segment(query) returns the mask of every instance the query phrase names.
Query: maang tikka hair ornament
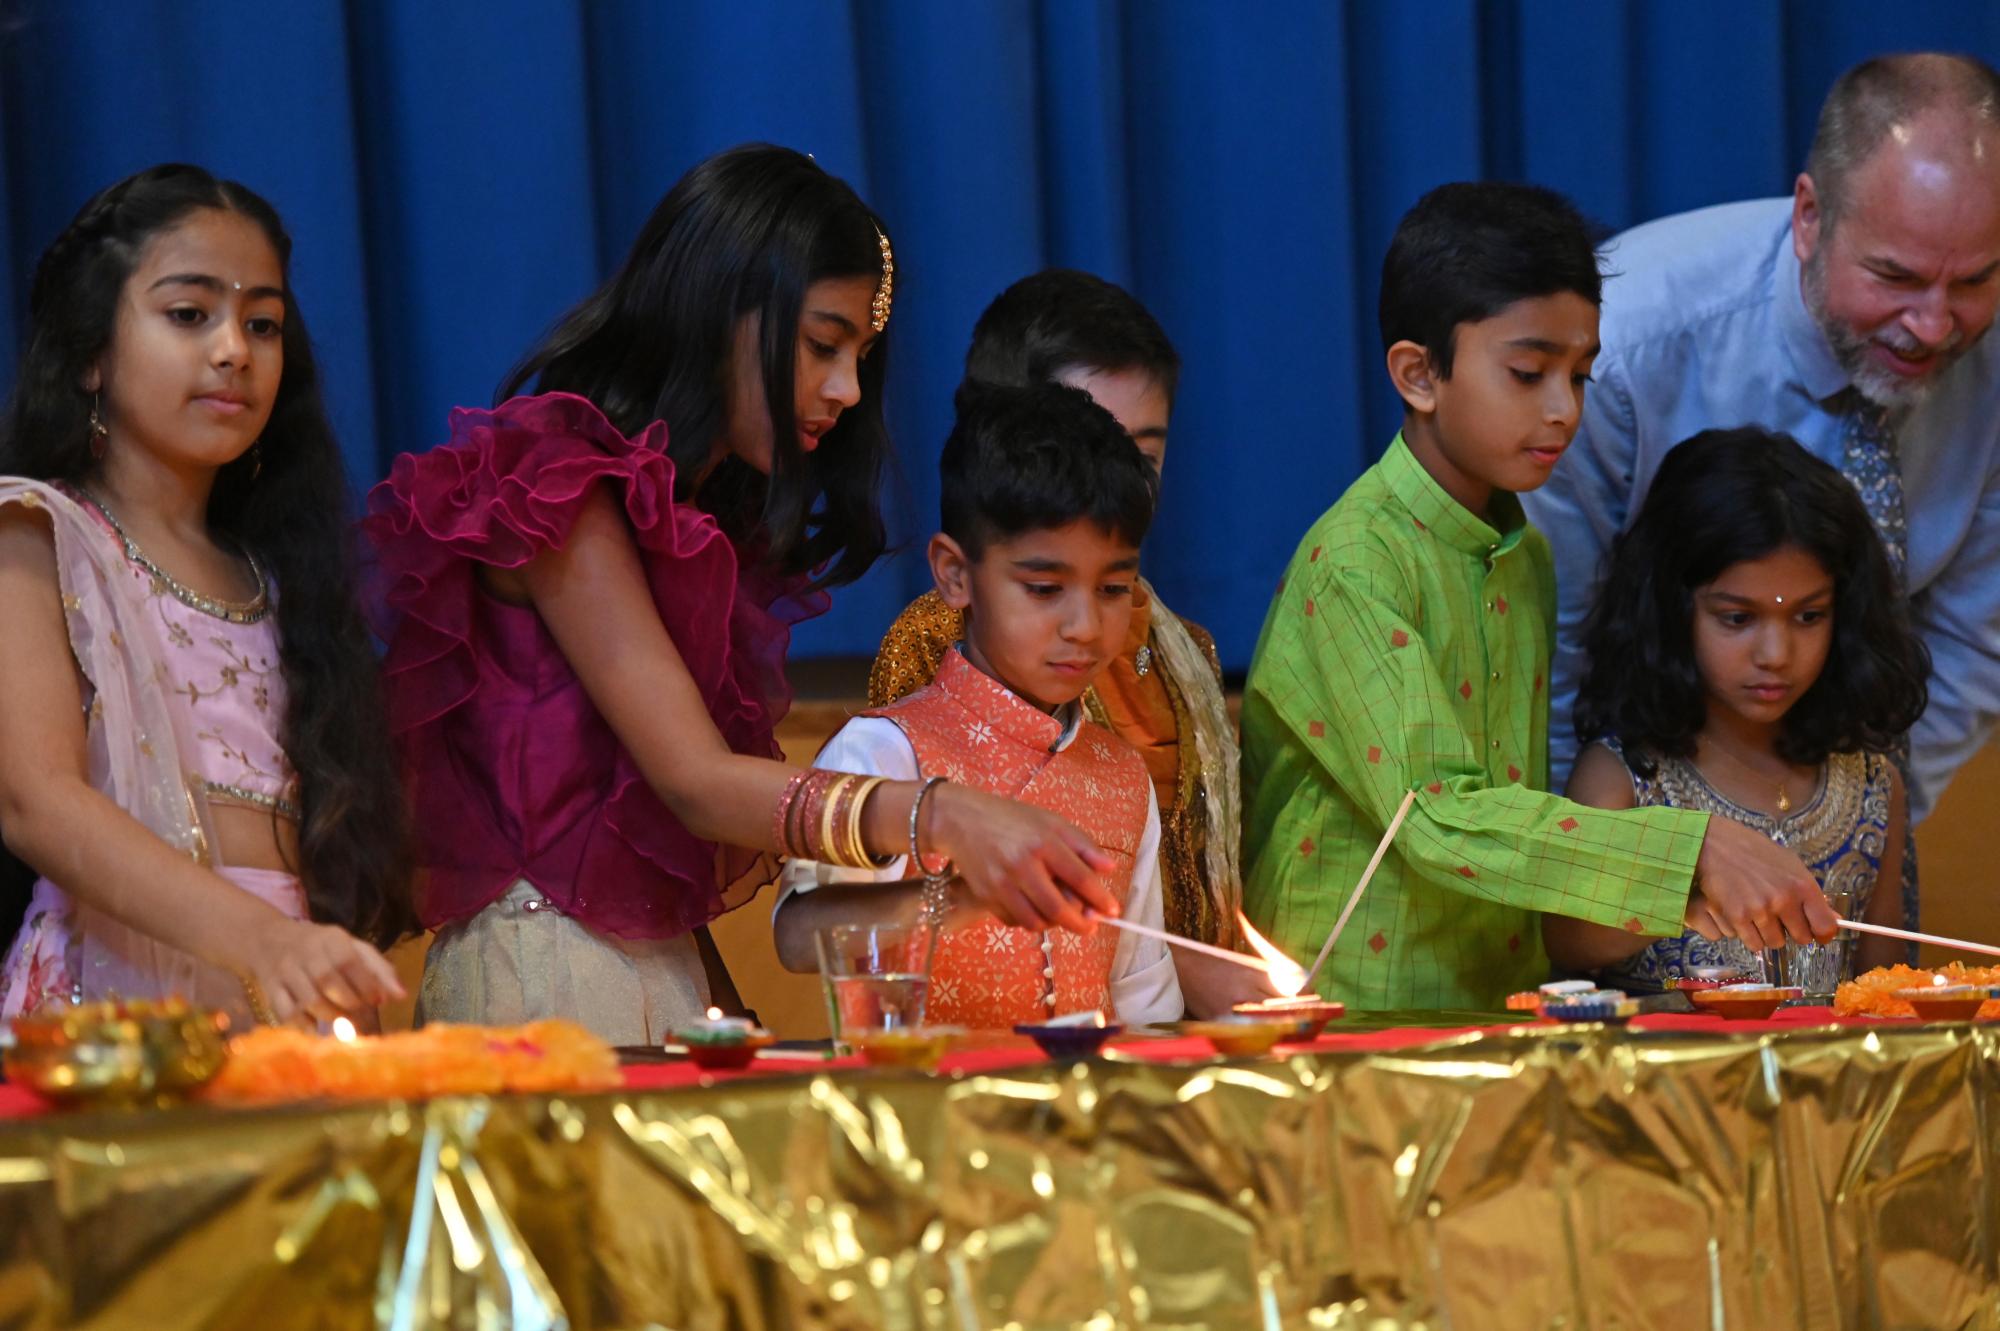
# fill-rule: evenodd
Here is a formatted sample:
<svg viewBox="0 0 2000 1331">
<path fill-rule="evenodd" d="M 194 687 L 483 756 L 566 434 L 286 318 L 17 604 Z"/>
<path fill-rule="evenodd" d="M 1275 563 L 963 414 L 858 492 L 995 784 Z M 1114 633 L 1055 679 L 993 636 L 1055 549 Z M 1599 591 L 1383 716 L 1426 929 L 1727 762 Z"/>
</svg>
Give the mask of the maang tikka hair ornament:
<svg viewBox="0 0 2000 1331">
<path fill-rule="evenodd" d="M 894 264 L 890 242 L 884 233 L 876 227 L 882 266 L 881 278 L 871 306 L 871 325 L 874 332 L 881 333 L 886 326 L 891 310 L 893 290 Z"/>
</svg>

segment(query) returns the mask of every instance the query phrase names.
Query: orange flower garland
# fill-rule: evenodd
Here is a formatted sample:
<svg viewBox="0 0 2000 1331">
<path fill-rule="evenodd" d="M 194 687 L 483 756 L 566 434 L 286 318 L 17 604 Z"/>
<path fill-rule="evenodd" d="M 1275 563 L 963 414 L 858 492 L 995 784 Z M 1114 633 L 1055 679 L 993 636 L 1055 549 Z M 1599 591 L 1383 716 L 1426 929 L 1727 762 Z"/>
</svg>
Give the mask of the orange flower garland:
<svg viewBox="0 0 2000 1331">
<path fill-rule="evenodd" d="M 285 1028 L 260 1028 L 231 1041 L 229 1061 L 204 1093 L 208 1099 L 225 1103 L 260 1103 L 312 1098 L 365 1099 L 610 1089 L 622 1084 L 616 1054 L 602 1040 L 574 1023 L 546 1019 L 516 1027 L 494 1028 L 437 1024 L 418 1031 L 343 1041 Z"/>
<path fill-rule="evenodd" d="M 1901 965 L 1877 968 L 1839 986 L 1835 998 L 1835 1011 L 1842 1016 L 1914 1017 L 1915 1013 L 1908 1002 L 1895 997 L 1896 990 L 1929 986 L 1939 983 L 1940 975 L 1944 984 L 2000 985 L 2000 967 L 1981 967 L 1952 962 L 1935 971 Z M 1979 1020 L 2000 1020 L 2000 1000 L 1989 1000 L 1980 1007 Z"/>
</svg>

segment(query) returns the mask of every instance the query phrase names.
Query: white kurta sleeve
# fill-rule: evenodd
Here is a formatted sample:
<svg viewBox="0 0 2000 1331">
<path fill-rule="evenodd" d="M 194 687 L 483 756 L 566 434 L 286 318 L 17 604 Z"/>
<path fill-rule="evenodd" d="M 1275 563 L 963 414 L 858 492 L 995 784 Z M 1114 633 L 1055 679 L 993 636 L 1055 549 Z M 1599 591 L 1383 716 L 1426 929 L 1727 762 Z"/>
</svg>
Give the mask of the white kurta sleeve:
<svg viewBox="0 0 2000 1331">
<path fill-rule="evenodd" d="M 1121 930 L 1113 962 L 1109 990 L 1116 1018 L 1127 1026 L 1178 1020 L 1184 1015 L 1185 1006 L 1169 946 L 1157 940 Z M 1164 928 L 1163 887 L 1159 868 L 1160 824 L 1157 806 L 1148 791 L 1146 825 L 1134 859 L 1132 885 L 1125 908 L 1125 918 L 1157 930 Z"/>
</svg>

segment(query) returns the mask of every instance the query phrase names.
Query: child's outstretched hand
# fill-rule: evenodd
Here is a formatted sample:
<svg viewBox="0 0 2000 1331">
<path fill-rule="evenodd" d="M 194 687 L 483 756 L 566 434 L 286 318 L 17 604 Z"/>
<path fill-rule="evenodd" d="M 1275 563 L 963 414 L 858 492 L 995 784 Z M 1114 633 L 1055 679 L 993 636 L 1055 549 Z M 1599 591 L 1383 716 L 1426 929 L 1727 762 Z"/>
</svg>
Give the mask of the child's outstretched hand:
<svg viewBox="0 0 2000 1331">
<path fill-rule="evenodd" d="M 1088 934 L 1096 927 L 1084 916 L 1087 910 L 1114 917 L 1121 912 L 1100 875 L 1115 867 L 1115 861 L 1066 819 L 1040 809 L 954 783 L 938 787 L 928 814 L 924 850 L 950 856 L 957 872 L 979 905 L 1008 925 L 1036 929 L 1058 927 Z"/>
<path fill-rule="evenodd" d="M 1813 876 L 1794 853 L 1770 841 L 1765 835 L 1729 818 L 1711 817 L 1697 862 L 1698 892 L 1690 901 L 1687 925 L 1711 940 L 1733 936 L 1753 950 L 1773 949 L 1791 943 L 1827 942 L 1837 934 L 1837 919 Z"/>
<path fill-rule="evenodd" d="M 256 983 L 274 1020 L 283 1025 L 303 1014 L 323 1023 L 339 1016 L 360 1014 L 405 994 L 392 965 L 375 948 L 338 927 L 274 915 L 272 921 L 247 940 L 235 969 Z"/>
</svg>

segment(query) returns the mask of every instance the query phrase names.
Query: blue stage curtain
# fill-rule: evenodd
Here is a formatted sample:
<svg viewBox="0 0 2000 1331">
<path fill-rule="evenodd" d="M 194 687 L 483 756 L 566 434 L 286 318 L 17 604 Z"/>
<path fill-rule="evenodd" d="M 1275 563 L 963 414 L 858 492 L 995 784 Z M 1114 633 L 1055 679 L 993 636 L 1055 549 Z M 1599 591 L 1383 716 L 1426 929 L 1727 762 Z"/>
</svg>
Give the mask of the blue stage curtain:
<svg viewBox="0 0 2000 1331">
<path fill-rule="evenodd" d="M 1532 179 L 1564 190 L 1612 228 L 1714 202 L 1785 192 L 1801 162 L 1819 100 L 1840 69 L 1875 52 L 1944 47 L 2000 58 L 2000 7 L 1941 0 L 1269 0 L 745 0 L 687 4 L 644 0 L 285 0 L 0 0 L 0 355 L 11 368 L 33 259 L 90 192 L 162 159 L 196 160 L 273 198 L 297 237 L 296 284 L 320 348 L 356 488 L 378 479 L 393 454 L 437 442 L 452 404 L 483 402 L 531 340 L 617 261 L 646 211 L 681 171 L 712 151 L 753 138 L 794 145 L 853 182 L 890 222 L 899 256 L 890 410 L 902 463 L 887 496 L 904 549 L 797 635 L 800 655 L 869 653 L 895 610 L 929 581 L 918 555 L 935 518 L 935 462 L 972 319 L 1004 284 L 1049 263 L 1089 268 L 1129 286 L 1160 315 L 1187 361 L 1148 569 L 1172 605 L 1215 629 L 1227 664 L 1246 664 L 1274 580 L 1299 533 L 1380 450 L 1397 420 L 1373 333 L 1378 260 L 1397 217 L 1431 184 L 1473 176 Z"/>
</svg>

